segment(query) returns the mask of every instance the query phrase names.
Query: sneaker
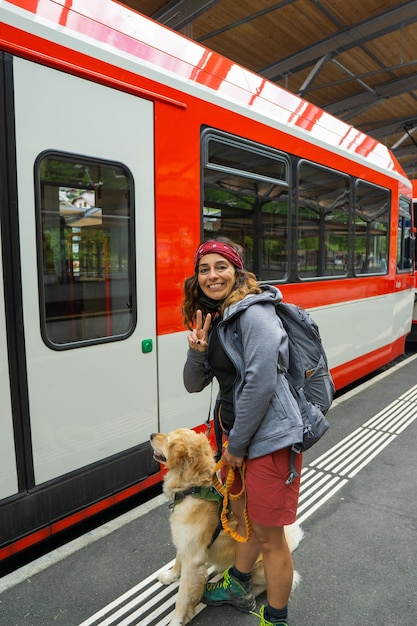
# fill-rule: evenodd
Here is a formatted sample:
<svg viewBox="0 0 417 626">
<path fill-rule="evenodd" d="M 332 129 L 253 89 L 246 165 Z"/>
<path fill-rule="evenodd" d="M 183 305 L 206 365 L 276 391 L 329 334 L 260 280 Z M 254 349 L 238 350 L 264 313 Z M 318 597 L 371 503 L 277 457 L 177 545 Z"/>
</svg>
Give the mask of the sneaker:
<svg viewBox="0 0 417 626">
<path fill-rule="evenodd" d="M 256 605 L 256 600 L 252 589 L 250 583 L 246 585 L 230 575 L 230 568 L 224 572 L 222 579 L 215 583 L 207 583 L 201 601 L 210 606 L 230 605 L 240 611 L 248 613 L 255 609 Z"/>
<path fill-rule="evenodd" d="M 288 626 L 287 622 L 271 622 L 265 619 L 264 614 L 265 606 L 261 606 L 259 614 L 255 613 L 251 611 L 252 614 L 260 618 L 259 626 Z"/>
</svg>

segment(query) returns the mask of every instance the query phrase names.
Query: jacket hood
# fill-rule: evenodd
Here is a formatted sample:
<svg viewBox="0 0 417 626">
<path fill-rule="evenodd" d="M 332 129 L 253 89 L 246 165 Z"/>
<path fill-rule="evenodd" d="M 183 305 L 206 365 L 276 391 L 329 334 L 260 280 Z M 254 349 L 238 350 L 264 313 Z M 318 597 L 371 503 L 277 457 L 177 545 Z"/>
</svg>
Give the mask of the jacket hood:
<svg viewBox="0 0 417 626">
<path fill-rule="evenodd" d="M 282 292 L 277 288 L 270 285 L 261 285 L 262 292 L 258 294 L 249 294 L 239 301 L 234 303 L 225 309 L 223 318 L 224 320 L 229 319 L 236 314 L 241 312 L 253 304 L 268 303 L 272 303 L 275 305 L 282 301 Z"/>
</svg>

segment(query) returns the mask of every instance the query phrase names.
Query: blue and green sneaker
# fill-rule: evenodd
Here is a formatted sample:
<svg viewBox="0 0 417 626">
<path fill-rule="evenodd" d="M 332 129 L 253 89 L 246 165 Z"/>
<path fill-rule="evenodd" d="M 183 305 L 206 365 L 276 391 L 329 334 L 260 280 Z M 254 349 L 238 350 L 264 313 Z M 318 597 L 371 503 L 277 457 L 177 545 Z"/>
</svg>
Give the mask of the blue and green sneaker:
<svg viewBox="0 0 417 626">
<path fill-rule="evenodd" d="M 252 611 L 250 611 L 252 614 L 260 618 L 259 626 L 288 626 L 287 622 L 271 622 L 266 619 L 264 615 L 265 607 L 266 606 L 261 606 L 259 614 L 255 613 Z"/>
<path fill-rule="evenodd" d="M 256 600 L 250 583 L 246 584 L 238 580 L 230 574 L 230 568 L 224 572 L 222 579 L 215 583 L 207 583 L 201 601 L 210 606 L 230 605 L 240 611 L 248 613 L 255 609 L 256 605 Z"/>
</svg>

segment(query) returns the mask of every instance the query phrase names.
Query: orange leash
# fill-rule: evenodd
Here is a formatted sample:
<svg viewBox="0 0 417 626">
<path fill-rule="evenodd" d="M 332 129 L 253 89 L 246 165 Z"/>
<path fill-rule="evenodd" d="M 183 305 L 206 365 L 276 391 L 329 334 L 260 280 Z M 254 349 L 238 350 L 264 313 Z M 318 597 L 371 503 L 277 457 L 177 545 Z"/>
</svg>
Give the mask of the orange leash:
<svg viewBox="0 0 417 626">
<path fill-rule="evenodd" d="M 223 495 L 223 506 L 220 514 L 223 530 L 235 540 L 239 542 L 247 542 L 251 535 L 251 530 L 250 523 L 247 511 L 247 506 L 245 501 L 244 514 L 246 532 L 246 536 L 242 536 L 236 531 L 230 527 L 228 516 L 229 499 L 232 500 L 236 500 L 242 497 L 246 497 L 244 478 L 245 468 L 245 462 L 239 470 L 241 476 L 242 488 L 238 494 L 231 494 L 230 489 L 233 484 L 235 476 L 234 469 L 229 465 L 227 468 L 225 482 L 223 485 L 218 478 L 217 473 L 222 467 L 224 462 L 221 458 L 216 465 L 215 472 L 213 479 L 213 484 L 217 491 Z"/>
</svg>

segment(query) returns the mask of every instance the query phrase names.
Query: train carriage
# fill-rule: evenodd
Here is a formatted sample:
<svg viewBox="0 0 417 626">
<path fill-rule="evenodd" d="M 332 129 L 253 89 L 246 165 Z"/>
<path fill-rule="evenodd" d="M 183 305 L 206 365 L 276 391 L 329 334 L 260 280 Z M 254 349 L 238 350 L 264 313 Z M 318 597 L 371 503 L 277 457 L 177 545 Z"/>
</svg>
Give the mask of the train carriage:
<svg viewBox="0 0 417 626">
<path fill-rule="evenodd" d="M 413 306 L 412 324 L 411 331 L 407 338 L 407 340 L 410 344 L 415 346 L 417 339 L 417 284 L 416 285 L 414 307 Z M 416 232 L 417 214 L 417 179 L 411 180 L 412 188 L 413 201 L 412 202 L 412 207 L 413 225 L 414 233 Z M 412 260 L 415 271 L 417 264 L 416 254 L 416 250 L 414 247 L 414 255 L 412 256 Z M 417 274 L 415 272 L 415 278 L 417 283 Z"/>
<path fill-rule="evenodd" d="M 411 326 L 414 296 L 412 201 L 411 184 L 388 148 L 302 99 L 192 41 L 110 0 L 0 0 L 0 202 L 1 248 L 0 281 L 4 295 L 0 311 L 0 398 L 0 560 L 5 558 L 161 481 L 161 474 L 148 445 L 149 432 L 184 426 L 202 428 L 210 406 L 210 392 L 187 396 L 181 380 L 187 342 L 181 315 L 183 279 L 193 272 L 193 251 L 200 240 L 224 234 L 244 246 L 247 264 L 260 280 L 279 286 L 285 298 L 309 309 L 320 327 L 336 386 L 340 389 L 401 355 Z"/>
</svg>

